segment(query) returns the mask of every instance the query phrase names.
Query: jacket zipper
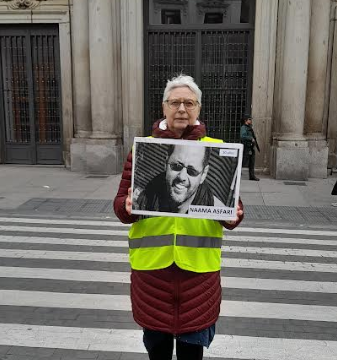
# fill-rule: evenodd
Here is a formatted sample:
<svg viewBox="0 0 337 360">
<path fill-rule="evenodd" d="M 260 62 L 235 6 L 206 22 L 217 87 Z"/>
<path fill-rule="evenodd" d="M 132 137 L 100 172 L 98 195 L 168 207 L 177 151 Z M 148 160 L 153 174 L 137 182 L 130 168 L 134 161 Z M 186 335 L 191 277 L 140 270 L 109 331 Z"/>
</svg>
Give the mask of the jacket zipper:
<svg viewBox="0 0 337 360">
<path fill-rule="evenodd" d="M 178 270 L 175 266 L 174 268 L 174 272 L 173 281 L 174 287 L 173 291 L 174 305 L 174 318 L 173 331 L 174 335 L 176 335 L 178 330 L 179 318 L 179 285 L 178 281 L 179 277 L 177 271 Z"/>
</svg>

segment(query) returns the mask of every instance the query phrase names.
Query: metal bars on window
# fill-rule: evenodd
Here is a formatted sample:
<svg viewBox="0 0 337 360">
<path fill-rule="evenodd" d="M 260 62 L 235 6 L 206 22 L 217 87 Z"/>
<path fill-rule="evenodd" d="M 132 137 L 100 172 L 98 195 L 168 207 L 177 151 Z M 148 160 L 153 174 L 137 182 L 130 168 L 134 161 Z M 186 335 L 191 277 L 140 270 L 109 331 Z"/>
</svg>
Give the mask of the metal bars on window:
<svg viewBox="0 0 337 360">
<path fill-rule="evenodd" d="M 36 141 L 40 143 L 61 143 L 60 103 L 58 74 L 55 63 L 55 45 L 56 37 L 53 35 L 34 35 L 31 37 L 32 49 L 32 64 L 33 70 L 34 92 L 35 122 Z"/>
<path fill-rule="evenodd" d="M 249 48 L 250 30 L 234 30 L 232 31 L 206 31 L 202 32 L 201 57 L 201 77 L 200 86 L 203 91 L 203 102 L 202 117 L 206 123 L 208 132 L 213 136 L 224 140 L 228 142 L 236 142 L 240 140 L 239 135 L 242 116 L 248 107 L 249 71 Z"/>
<path fill-rule="evenodd" d="M 220 30 L 204 29 L 172 31 L 157 29 L 147 31 L 146 56 L 146 77 L 145 132 L 149 134 L 154 121 L 162 116 L 161 102 L 164 88 L 167 80 L 181 72 L 194 77 L 203 92 L 201 119 L 206 122 L 208 135 L 230 142 L 239 142 L 239 136 L 242 114 L 250 109 L 251 96 L 250 92 L 252 72 L 252 29 L 226 29 Z"/>
<path fill-rule="evenodd" d="M 63 163 L 62 154 L 62 133 L 60 79 L 60 69 L 58 29 L 57 25 L 0 25 L 0 128 L 5 135 L 0 137 L 1 160 L 10 163 L 39 164 L 59 164 Z"/>
<path fill-rule="evenodd" d="M 2 67 L 3 91 L 3 104 L 5 123 L 5 140 L 9 143 L 29 143 L 31 138 L 30 133 L 29 102 L 28 86 L 26 62 L 26 36 L 2 36 L 0 41 Z"/>
<path fill-rule="evenodd" d="M 165 31 L 163 32 L 149 32 L 148 37 L 148 55 L 149 59 L 147 68 L 148 94 L 147 100 L 148 118 L 152 120 L 146 122 L 147 129 L 146 130 L 147 134 L 151 131 L 152 123 L 163 115 L 161 106 L 163 93 L 167 80 L 173 76 L 183 72 L 186 74 L 193 74 L 195 71 L 195 52 L 196 32 L 175 32 Z"/>
</svg>

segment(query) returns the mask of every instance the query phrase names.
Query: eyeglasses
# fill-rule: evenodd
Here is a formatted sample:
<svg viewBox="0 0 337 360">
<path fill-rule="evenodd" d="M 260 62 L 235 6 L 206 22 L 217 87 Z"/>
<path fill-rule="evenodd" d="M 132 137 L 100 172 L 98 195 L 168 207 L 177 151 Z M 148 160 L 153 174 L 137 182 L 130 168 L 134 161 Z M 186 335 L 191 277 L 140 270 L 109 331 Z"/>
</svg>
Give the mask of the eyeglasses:
<svg viewBox="0 0 337 360">
<path fill-rule="evenodd" d="M 189 176 L 196 177 L 199 175 L 200 175 L 201 171 L 197 171 L 194 167 L 190 166 L 191 165 L 186 166 L 180 163 L 176 162 L 171 162 L 173 163 L 169 163 L 170 167 L 172 171 L 178 172 L 182 171 L 183 168 L 186 168 L 187 173 Z"/>
<path fill-rule="evenodd" d="M 185 109 L 189 110 L 193 110 L 198 106 L 199 102 L 197 101 L 191 100 L 187 100 L 181 101 L 177 99 L 170 99 L 172 100 L 167 100 L 165 101 L 168 105 L 170 109 L 175 110 L 179 109 L 179 108 L 183 102 Z"/>
</svg>

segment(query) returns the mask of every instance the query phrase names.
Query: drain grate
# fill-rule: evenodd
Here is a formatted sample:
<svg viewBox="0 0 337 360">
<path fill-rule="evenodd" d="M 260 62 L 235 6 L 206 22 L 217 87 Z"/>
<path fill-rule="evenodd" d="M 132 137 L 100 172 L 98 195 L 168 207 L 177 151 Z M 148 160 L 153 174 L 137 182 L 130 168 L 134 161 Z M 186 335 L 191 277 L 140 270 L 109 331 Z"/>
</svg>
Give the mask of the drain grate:
<svg viewBox="0 0 337 360">
<path fill-rule="evenodd" d="M 308 185 L 304 182 L 294 181 L 284 181 L 285 186 L 286 185 L 291 185 L 302 186 L 306 186 Z"/>
</svg>

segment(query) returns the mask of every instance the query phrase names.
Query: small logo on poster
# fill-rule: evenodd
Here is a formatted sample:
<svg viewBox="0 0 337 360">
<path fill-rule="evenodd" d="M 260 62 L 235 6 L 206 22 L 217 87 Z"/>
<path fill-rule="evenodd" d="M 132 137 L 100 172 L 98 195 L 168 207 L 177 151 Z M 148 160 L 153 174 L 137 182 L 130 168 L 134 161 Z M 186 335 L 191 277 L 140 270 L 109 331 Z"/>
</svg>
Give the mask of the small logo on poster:
<svg viewBox="0 0 337 360">
<path fill-rule="evenodd" d="M 219 152 L 219 156 L 226 157 L 236 157 L 238 156 L 238 152 L 237 149 L 220 149 Z"/>
</svg>

